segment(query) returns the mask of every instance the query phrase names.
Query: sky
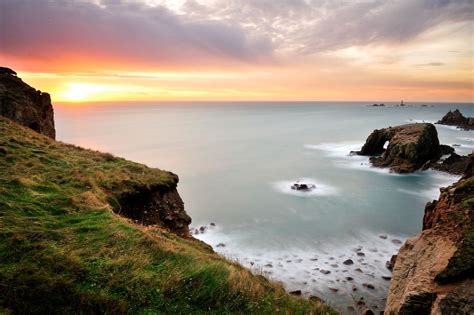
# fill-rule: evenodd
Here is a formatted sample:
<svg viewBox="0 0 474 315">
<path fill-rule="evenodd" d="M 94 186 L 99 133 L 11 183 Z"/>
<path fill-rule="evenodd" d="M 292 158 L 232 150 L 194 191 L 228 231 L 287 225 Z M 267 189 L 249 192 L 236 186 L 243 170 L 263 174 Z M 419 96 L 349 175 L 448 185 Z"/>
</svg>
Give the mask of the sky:
<svg viewBox="0 0 474 315">
<path fill-rule="evenodd" d="M 474 102 L 474 1 L 468 0 L 173 0 L 0 0 L 0 65 L 15 69 L 24 81 L 37 88 L 50 93 L 54 102 L 121 101 L 220 101 L 264 100 L 283 101 L 439 101 Z"/>
</svg>

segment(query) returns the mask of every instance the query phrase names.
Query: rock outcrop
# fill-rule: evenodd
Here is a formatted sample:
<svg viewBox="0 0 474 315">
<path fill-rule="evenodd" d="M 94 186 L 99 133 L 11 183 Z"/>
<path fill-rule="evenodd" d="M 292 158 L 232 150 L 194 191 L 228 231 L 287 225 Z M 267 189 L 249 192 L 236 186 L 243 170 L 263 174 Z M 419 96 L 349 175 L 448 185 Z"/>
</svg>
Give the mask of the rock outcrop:
<svg viewBox="0 0 474 315">
<path fill-rule="evenodd" d="M 395 263 L 385 311 L 386 314 L 474 314 L 474 177 L 472 173 L 474 162 L 474 154 L 471 154 L 468 168 L 464 177 L 458 182 L 449 187 L 442 189 L 439 200 L 428 203 L 426 207 L 423 222 L 423 230 L 421 234 L 407 240 L 400 250 Z"/>
<path fill-rule="evenodd" d="M 182 237 L 190 238 L 189 226 L 191 219 L 184 209 L 184 204 L 176 188 L 178 181 L 178 175 L 172 174 L 174 177 L 174 184 L 170 186 L 164 185 L 158 185 L 150 187 L 145 186 L 135 190 L 134 192 L 125 194 L 118 200 L 120 206 L 115 209 L 116 213 L 131 219 L 136 223 L 148 226 L 158 226 L 163 228 Z"/>
<path fill-rule="evenodd" d="M 433 163 L 429 166 L 433 169 L 457 175 L 463 175 L 466 171 L 470 160 L 468 156 L 462 156 L 455 153 L 451 153 L 451 155 L 442 161 L 438 163 Z"/>
<path fill-rule="evenodd" d="M 0 115 L 10 119 L 22 125 L 30 128 L 53 139 L 55 138 L 54 115 L 50 97 L 48 93 L 41 92 L 31 87 L 20 79 L 13 70 L 6 68 L 2 68 L 12 71 L 0 71 Z"/>
<path fill-rule="evenodd" d="M 437 122 L 437 124 L 441 124 L 446 125 L 455 126 L 461 129 L 468 130 L 474 130 L 474 117 L 466 117 L 457 109 L 453 111 L 449 111 L 442 119 Z"/>
<path fill-rule="evenodd" d="M 375 156 L 370 159 L 373 165 L 379 167 L 390 167 L 390 170 L 399 173 L 406 173 L 415 171 L 421 168 L 426 162 L 438 160 L 446 149 L 445 147 L 440 145 L 436 129 L 434 125 L 429 123 L 420 123 L 418 124 L 410 124 L 375 130 L 370 134 L 361 150 L 356 153 L 360 155 L 382 155 L 380 156 Z M 384 149 L 385 142 L 388 142 L 388 147 Z"/>
</svg>

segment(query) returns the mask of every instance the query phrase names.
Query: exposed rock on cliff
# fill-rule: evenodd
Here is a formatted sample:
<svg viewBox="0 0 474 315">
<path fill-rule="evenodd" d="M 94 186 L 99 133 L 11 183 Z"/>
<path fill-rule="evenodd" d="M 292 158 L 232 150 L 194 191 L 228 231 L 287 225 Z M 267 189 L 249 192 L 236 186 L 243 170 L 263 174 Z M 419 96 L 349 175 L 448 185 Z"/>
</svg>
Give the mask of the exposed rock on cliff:
<svg viewBox="0 0 474 315">
<path fill-rule="evenodd" d="M 143 187 L 132 193 L 124 194 L 119 200 L 120 206 L 115 211 L 122 215 L 132 219 L 137 223 L 145 225 L 156 225 L 164 228 L 182 237 L 190 237 L 189 226 L 191 219 L 184 209 L 184 205 L 182 200 L 176 189 L 178 178 L 175 174 L 171 174 L 174 179 L 174 184 L 169 187 L 161 185 L 162 186 Z"/>
<path fill-rule="evenodd" d="M 54 116 L 50 96 L 49 94 L 36 90 L 11 73 L 4 71 L 0 71 L 0 115 L 8 118 L 22 125 L 30 128 L 38 132 L 54 139 L 55 137 Z"/>
<path fill-rule="evenodd" d="M 410 124 L 376 130 L 367 138 L 366 142 L 358 154 L 363 155 L 376 155 L 383 154 L 379 157 L 372 157 L 371 161 L 374 166 L 381 167 L 390 167 L 391 171 L 402 173 L 412 172 L 421 168 L 426 162 L 438 160 L 446 148 L 440 146 L 436 129 L 433 124 L 425 123 L 419 124 Z M 388 142 L 388 147 L 384 149 L 385 142 Z"/>
<path fill-rule="evenodd" d="M 437 124 L 440 124 L 454 126 L 467 130 L 473 130 L 474 128 L 474 117 L 466 117 L 457 109 L 453 111 L 449 111 L 442 119 L 437 122 Z"/>
<path fill-rule="evenodd" d="M 385 310 L 387 314 L 474 314 L 474 179 L 472 172 L 474 161 L 474 154 L 471 154 L 468 172 L 459 182 L 442 190 L 439 200 L 427 204 L 423 221 L 423 230 L 421 234 L 406 241 L 399 251 L 395 264 Z"/>
</svg>

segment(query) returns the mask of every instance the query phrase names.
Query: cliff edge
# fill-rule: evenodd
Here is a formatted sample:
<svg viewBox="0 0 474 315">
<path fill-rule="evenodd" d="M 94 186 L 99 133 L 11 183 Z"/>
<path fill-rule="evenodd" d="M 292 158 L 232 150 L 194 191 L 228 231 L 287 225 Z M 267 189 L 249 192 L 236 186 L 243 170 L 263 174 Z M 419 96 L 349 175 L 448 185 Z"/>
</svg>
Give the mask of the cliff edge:
<svg viewBox="0 0 474 315">
<path fill-rule="evenodd" d="M 40 91 L 33 88 L 21 80 L 14 71 L 8 68 L 0 67 L 0 115 L 10 119 L 22 125 L 51 138 L 55 139 L 54 114 L 51 99 L 49 94 Z"/>
<path fill-rule="evenodd" d="M 385 310 L 386 314 L 474 314 L 474 176 L 473 172 L 474 158 L 474 153 L 470 153 L 470 161 L 465 174 L 459 182 L 441 190 L 441 195 L 437 201 L 430 202 L 426 205 L 422 233 L 415 237 L 408 239 L 400 249 L 394 267 Z"/>
</svg>

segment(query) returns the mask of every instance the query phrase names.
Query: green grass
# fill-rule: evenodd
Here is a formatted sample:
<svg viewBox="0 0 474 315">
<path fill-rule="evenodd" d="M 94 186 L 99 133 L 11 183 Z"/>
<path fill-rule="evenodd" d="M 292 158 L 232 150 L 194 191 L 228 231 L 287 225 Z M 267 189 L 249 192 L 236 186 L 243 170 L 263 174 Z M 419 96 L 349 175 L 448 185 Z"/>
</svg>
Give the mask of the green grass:
<svg viewBox="0 0 474 315">
<path fill-rule="evenodd" d="M 251 274 L 248 270 L 213 253 L 197 241 L 183 239 L 158 228 L 145 228 L 115 214 L 111 207 L 117 207 L 121 195 L 146 187 L 176 185 L 176 175 L 148 167 L 106 154 L 83 149 L 54 141 L 0 117 L 0 312 L 63 314 L 67 313 L 156 314 L 235 314 L 335 314 L 334 310 L 325 305 L 289 296 L 280 285 L 270 282 L 263 277 Z"/>
</svg>

